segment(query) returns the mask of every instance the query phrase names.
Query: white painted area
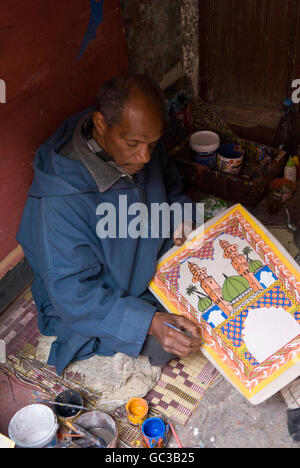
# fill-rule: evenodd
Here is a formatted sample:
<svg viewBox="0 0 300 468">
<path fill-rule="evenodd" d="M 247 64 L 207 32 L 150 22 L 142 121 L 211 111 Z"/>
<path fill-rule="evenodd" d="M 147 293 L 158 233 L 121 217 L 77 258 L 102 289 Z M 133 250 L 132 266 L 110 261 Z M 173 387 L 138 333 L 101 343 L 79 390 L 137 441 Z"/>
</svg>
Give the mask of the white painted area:
<svg viewBox="0 0 300 468">
<path fill-rule="evenodd" d="M 216 327 L 223 323 L 226 319 L 222 314 L 222 310 L 213 310 L 210 314 L 208 319 L 207 320 L 208 323 L 211 323 Z"/>
<path fill-rule="evenodd" d="M 287 312 L 282 307 L 278 308 L 274 307 L 264 308 L 250 310 L 244 325 L 243 338 L 249 351 L 260 364 L 275 353 L 300 334 L 300 326 L 293 316 Z"/>
<path fill-rule="evenodd" d="M 259 281 L 265 288 L 269 288 L 272 284 L 274 284 L 276 280 L 271 272 L 264 271 L 260 274 L 260 278 Z"/>
</svg>

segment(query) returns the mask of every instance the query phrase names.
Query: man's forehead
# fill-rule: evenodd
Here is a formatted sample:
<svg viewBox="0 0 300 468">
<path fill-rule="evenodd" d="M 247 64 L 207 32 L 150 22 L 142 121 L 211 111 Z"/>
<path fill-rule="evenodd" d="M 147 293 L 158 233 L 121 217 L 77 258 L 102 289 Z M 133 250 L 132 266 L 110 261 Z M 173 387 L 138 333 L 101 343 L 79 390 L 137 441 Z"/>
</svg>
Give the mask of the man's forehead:
<svg viewBox="0 0 300 468">
<path fill-rule="evenodd" d="M 144 108 L 128 107 L 126 106 L 123 111 L 120 121 L 117 125 L 120 135 L 124 138 L 141 141 L 146 140 L 156 141 L 162 136 L 164 124 L 158 113 L 148 108 Z"/>
<path fill-rule="evenodd" d="M 138 126 L 135 126 L 131 127 L 122 127 L 118 128 L 120 129 L 119 133 L 121 137 L 128 140 L 143 141 L 148 142 L 157 141 L 162 136 L 163 132 L 163 127 L 157 127 L 157 130 L 149 129 L 138 128 Z"/>
</svg>

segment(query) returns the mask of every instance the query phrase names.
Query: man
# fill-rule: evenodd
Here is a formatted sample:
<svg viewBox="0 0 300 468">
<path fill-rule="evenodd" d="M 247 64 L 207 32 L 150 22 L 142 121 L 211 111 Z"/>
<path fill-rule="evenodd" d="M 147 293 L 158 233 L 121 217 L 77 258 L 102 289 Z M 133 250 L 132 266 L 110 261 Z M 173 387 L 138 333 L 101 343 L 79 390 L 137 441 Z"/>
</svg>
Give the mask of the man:
<svg viewBox="0 0 300 468">
<path fill-rule="evenodd" d="M 123 236 L 98 237 L 97 230 L 99 207 L 108 202 L 117 210 L 116 223 L 124 214 L 119 206 L 120 196 L 127 196 L 128 206 L 138 202 L 150 208 L 153 203 L 191 202 L 181 192 L 180 178 L 165 153 L 161 140 L 163 134 L 165 114 L 164 99 L 157 85 L 142 74 L 115 78 L 104 84 L 99 93 L 96 110 L 85 112 L 66 121 L 57 131 L 37 152 L 34 163 L 35 173 L 17 237 L 34 272 L 33 294 L 39 313 L 39 329 L 43 335 L 57 337 L 51 348 L 48 364 L 54 365 L 60 374 L 70 362 L 85 359 L 94 355 L 110 356 L 120 352 L 136 358 L 141 354 L 149 356 L 152 365 L 162 365 L 175 356 L 186 356 L 198 350 L 201 343 L 198 327 L 184 317 L 167 314 L 147 289 L 155 271 L 158 258 L 170 248 L 175 240 L 179 245 L 186 239 L 173 237 L 176 226 L 172 226 L 170 240 L 160 236 L 135 238 Z M 189 332 L 190 337 L 165 325 L 166 321 Z M 119 228 L 127 227 L 120 222 Z"/>
</svg>

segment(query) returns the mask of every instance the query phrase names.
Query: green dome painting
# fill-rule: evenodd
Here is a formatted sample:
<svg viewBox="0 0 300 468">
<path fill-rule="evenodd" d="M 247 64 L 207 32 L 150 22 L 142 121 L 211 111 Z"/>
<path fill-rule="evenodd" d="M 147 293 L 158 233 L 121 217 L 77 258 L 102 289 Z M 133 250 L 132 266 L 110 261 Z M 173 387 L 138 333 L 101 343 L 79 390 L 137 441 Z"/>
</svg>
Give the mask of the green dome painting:
<svg viewBox="0 0 300 468">
<path fill-rule="evenodd" d="M 208 297 L 200 298 L 198 302 L 198 310 L 202 313 L 212 304 L 212 300 Z"/>
<path fill-rule="evenodd" d="M 251 260 L 250 262 L 249 269 L 251 273 L 254 273 L 260 269 L 263 265 L 263 263 L 259 260 Z"/>
<path fill-rule="evenodd" d="M 226 279 L 225 280 L 222 290 L 222 293 L 224 300 L 230 303 L 243 293 L 248 289 L 249 289 L 250 285 L 247 279 L 241 276 L 234 276 L 228 277 L 224 275 Z"/>
</svg>

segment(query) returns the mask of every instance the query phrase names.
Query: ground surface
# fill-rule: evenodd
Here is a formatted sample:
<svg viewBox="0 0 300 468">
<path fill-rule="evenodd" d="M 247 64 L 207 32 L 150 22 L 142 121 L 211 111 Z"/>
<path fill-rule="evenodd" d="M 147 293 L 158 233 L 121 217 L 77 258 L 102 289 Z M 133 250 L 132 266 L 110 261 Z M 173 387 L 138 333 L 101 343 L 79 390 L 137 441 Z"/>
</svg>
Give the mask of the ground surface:
<svg viewBox="0 0 300 468">
<path fill-rule="evenodd" d="M 183 446 L 188 447 L 213 448 L 300 448 L 300 443 L 294 443 L 288 432 L 286 410 L 287 408 L 279 393 L 260 405 L 254 406 L 249 403 L 228 383 L 220 376 L 206 393 L 199 406 L 190 419 L 186 427 L 174 425 Z M 170 441 L 170 446 L 178 447 L 173 437 Z"/>
</svg>

